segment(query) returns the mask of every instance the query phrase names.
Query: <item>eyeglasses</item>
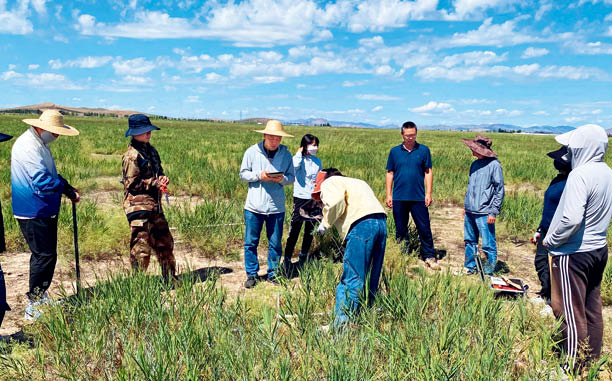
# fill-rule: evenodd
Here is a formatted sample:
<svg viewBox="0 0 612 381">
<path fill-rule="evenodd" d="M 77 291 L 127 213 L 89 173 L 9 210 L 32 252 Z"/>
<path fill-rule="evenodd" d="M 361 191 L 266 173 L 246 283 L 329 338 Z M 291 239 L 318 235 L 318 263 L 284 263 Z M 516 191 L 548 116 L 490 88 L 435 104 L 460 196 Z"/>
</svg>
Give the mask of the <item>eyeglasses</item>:
<svg viewBox="0 0 612 381">
<path fill-rule="evenodd" d="M 406 134 L 402 135 L 405 139 L 415 139 L 417 135 L 415 134 Z"/>
</svg>

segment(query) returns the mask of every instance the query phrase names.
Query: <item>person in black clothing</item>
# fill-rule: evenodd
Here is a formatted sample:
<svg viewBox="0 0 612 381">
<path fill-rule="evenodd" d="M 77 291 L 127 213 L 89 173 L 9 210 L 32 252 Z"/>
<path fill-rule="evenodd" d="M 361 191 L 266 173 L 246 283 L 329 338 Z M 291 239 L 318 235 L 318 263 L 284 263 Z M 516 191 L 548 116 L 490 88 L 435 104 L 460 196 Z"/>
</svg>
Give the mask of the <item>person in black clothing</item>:
<svg viewBox="0 0 612 381">
<path fill-rule="evenodd" d="M 4 279 L 4 275 L 0 264 L 0 327 L 3 320 L 6 312 L 11 310 L 6 300 L 6 288 Z M 0 204 L 0 253 L 6 252 L 6 245 L 5 240 L 3 219 L 1 201 Z M 0 133 L 0 143 L 11 139 L 12 136 Z"/>
<path fill-rule="evenodd" d="M 559 149 L 546 154 L 553 159 L 555 168 L 559 171 L 558 175 L 554 178 L 545 192 L 544 197 L 544 203 L 541 222 L 533 236 L 530 240 L 536 247 L 536 253 L 534 261 L 535 268 L 541 284 L 541 290 L 537 293 L 550 304 L 551 295 L 550 274 L 548 251 L 542 244 L 543 237 L 545 237 L 563 192 L 572 165 L 564 157 L 567 153 L 567 147 L 563 146 Z"/>
</svg>

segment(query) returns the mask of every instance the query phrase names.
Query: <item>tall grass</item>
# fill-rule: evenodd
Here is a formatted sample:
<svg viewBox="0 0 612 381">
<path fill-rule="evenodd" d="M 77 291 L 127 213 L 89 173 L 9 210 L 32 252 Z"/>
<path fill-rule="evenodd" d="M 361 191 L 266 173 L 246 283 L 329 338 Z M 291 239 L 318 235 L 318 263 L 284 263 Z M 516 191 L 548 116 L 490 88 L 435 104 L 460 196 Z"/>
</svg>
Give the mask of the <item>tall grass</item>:
<svg viewBox="0 0 612 381">
<path fill-rule="evenodd" d="M 558 360 L 553 350 L 555 323 L 543 317 L 522 301 L 504 301 L 497 299 L 477 281 L 466 281 L 447 274 L 435 277 L 410 274 L 386 267 L 384 285 L 373 306 L 363 310 L 346 330 L 329 332 L 320 328 L 331 322 L 335 287 L 341 266 L 327 261 L 310 264 L 301 272 L 301 283 L 287 283 L 281 289 L 278 305 L 252 308 L 241 299 L 229 299 L 221 287 L 215 287 L 216 277 L 211 277 L 201 285 L 192 278 L 186 279 L 173 291 L 157 278 L 139 274 L 132 277 L 117 276 L 99 282 L 89 295 L 50 309 L 29 331 L 37 338 L 35 350 L 14 355 L 0 355 L 0 377 L 14 379 L 145 379 L 149 380 L 254 379 L 448 380 L 505 379 L 541 380 L 560 373 Z"/>
</svg>

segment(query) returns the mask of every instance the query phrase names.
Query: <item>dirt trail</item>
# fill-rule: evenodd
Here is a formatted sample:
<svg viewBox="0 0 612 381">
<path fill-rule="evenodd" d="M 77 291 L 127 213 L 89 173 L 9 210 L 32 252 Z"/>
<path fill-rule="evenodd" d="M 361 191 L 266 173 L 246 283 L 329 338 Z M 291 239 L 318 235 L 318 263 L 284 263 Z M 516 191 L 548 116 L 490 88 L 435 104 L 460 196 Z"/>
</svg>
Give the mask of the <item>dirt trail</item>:
<svg viewBox="0 0 612 381">
<path fill-rule="evenodd" d="M 461 214 L 461 208 L 452 206 L 436 206 L 431 209 L 432 228 L 437 249 L 446 250 L 446 256 L 439 262 L 443 269 L 459 275 L 463 269 L 464 248 L 463 239 L 463 220 Z M 0 335 L 12 334 L 20 330 L 22 326 L 28 323 L 23 317 L 27 300 L 25 293 L 28 288 L 29 253 L 7 253 L 0 258 L 6 279 L 8 302 L 12 309 L 7 314 L 0 330 Z M 188 268 L 193 270 L 220 267 L 232 270 L 220 276 L 220 282 L 231 296 L 243 295 L 250 292 L 242 287 L 245 277 L 243 260 L 229 261 L 207 258 L 198 253 L 184 248 L 179 244 L 175 250 L 179 273 Z M 508 241 L 498 242 L 498 258 L 507 263 L 510 269 L 509 276 L 523 279 L 530 287 L 530 296 L 540 289 L 539 283 L 533 267 L 534 248 L 528 244 L 514 244 Z M 129 263 L 127 258 L 92 261 L 83 261 L 81 268 L 83 284 L 95 285 L 96 278 L 104 279 L 110 272 L 128 271 Z M 70 260 L 59 260 L 50 293 L 51 297 L 58 297 L 62 287 L 70 293 L 74 291 L 74 263 Z M 604 312 L 607 333 L 611 330 L 609 322 L 612 315 L 612 307 L 605 307 Z M 148 272 L 158 272 L 158 264 L 153 259 Z M 265 256 L 259 256 L 263 264 L 260 274 L 265 274 Z"/>
</svg>

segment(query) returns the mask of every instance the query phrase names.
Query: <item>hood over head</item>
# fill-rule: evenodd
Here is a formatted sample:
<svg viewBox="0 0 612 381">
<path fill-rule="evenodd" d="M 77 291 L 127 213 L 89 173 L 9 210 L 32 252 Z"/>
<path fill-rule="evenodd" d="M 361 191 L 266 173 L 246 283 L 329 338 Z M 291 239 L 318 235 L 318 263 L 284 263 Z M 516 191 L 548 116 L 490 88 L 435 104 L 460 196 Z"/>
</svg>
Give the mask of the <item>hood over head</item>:
<svg viewBox="0 0 612 381">
<path fill-rule="evenodd" d="M 568 155 L 571 159 L 572 169 L 590 162 L 599 162 L 603 161 L 603 157 L 606 152 L 608 143 L 608 137 L 606 132 L 601 126 L 593 124 L 588 124 L 579 127 L 571 131 L 555 137 L 556 142 L 568 147 Z"/>
</svg>

